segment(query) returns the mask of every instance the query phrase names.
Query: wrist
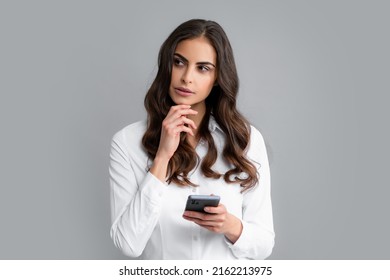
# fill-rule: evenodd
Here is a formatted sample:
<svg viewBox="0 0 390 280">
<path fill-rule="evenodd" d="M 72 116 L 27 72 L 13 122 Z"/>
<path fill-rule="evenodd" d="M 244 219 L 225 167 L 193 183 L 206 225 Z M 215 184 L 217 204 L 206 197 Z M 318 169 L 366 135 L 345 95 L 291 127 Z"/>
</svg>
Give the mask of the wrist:
<svg viewBox="0 0 390 280">
<path fill-rule="evenodd" d="M 156 160 L 160 162 L 168 163 L 169 161 L 173 155 L 173 154 L 166 153 L 166 151 L 158 149 L 156 155 L 154 159 L 155 162 Z"/>
<path fill-rule="evenodd" d="M 168 165 L 170 158 L 166 156 L 159 155 L 157 154 L 153 161 L 153 165 L 159 165 L 168 166 Z"/>
<path fill-rule="evenodd" d="M 165 183 L 166 181 L 167 171 L 168 167 L 169 159 L 165 157 L 156 156 L 151 167 L 149 171 L 151 173 L 161 181 Z"/>
<path fill-rule="evenodd" d="M 228 213 L 229 217 L 228 219 L 231 220 L 231 226 L 227 227 L 229 228 L 228 232 L 227 232 L 224 234 L 227 239 L 234 244 L 239 238 L 241 235 L 243 228 L 242 221 L 233 215 L 229 214 Z"/>
</svg>

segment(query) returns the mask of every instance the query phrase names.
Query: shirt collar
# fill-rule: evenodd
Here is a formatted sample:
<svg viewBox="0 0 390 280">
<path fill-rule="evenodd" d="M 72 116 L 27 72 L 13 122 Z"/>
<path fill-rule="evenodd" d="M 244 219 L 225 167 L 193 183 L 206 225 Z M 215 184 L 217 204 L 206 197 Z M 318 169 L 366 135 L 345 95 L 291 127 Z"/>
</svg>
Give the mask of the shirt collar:
<svg viewBox="0 0 390 280">
<path fill-rule="evenodd" d="M 209 130 L 210 132 L 214 132 L 217 129 L 221 131 L 222 133 L 223 131 L 215 119 L 213 115 L 214 114 L 211 114 L 209 120 Z"/>
</svg>

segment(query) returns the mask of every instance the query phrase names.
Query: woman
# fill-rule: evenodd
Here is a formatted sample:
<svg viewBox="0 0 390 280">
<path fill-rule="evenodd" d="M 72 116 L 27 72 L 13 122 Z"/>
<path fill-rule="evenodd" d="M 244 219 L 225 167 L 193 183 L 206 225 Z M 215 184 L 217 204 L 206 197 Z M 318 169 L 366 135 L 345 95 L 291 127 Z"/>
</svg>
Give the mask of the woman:
<svg viewBox="0 0 390 280">
<path fill-rule="evenodd" d="M 274 243 L 274 236 L 270 190 L 270 177 L 267 155 L 263 139 L 260 133 L 246 121 L 236 108 L 236 97 L 238 90 L 238 79 L 232 50 L 226 34 L 216 22 L 203 20 L 190 20 L 177 27 L 161 46 L 158 62 L 158 72 L 145 98 L 145 105 L 148 115 L 148 120 L 131 124 L 115 134 L 111 143 L 110 178 L 112 221 L 111 236 L 116 246 L 127 256 L 144 259 L 264 259 L 271 254 Z M 205 207 L 204 212 L 184 211 L 187 196 L 194 194 L 217 195 L 222 199 L 217 207 Z"/>
</svg>

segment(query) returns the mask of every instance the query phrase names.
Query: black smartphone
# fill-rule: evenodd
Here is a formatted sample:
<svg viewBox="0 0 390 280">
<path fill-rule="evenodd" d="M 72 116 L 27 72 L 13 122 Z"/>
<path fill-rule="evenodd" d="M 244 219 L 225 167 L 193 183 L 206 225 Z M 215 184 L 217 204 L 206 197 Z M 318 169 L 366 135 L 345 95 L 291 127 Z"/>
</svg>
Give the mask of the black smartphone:
<svg viewBox="0 0 390 280">
<path fill-rule="evenodd" d="M 202 209 L 207 206 L 218 206 L 220 199 L 220 197 L 215 195 L 189 195 L 187 201 L 185 210 L 191 211 L 206 212 Z"/>
</svg>

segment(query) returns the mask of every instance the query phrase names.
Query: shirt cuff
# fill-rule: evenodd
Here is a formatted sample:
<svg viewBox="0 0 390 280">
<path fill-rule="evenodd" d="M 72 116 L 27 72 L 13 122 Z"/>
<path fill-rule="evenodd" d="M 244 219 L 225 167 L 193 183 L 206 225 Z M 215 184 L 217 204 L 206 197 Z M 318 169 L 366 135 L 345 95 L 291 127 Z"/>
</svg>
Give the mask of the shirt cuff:
<svg viewBox="0 0 390 280">
<path fill-rule="evenodd" d="M 250 234 L 248 231 L 248 226 L 246 222 L 241 220 L 242 226 L 243 226 L 241 234 L 234 244 L 231 242 L 226 238 L 225 237 L 225 241 L 231 250 L 232 250 L 234 255 L 237 256 L 244 255 L 249 251 L 251 244 L 250 239 L 251 241 Z"/>
<path fill-rule="evenodd" d="M 159 204 L 163 195 L 167 188 L 167 183 L 165 183 L 161 181 L 151 173 L 149 172 L 148 172 L 145 177 L 141 185 L 140 184 L 140 189 L 141 193 L 147 197 L 151 203 L 155 204 Z"/>
</svg>

